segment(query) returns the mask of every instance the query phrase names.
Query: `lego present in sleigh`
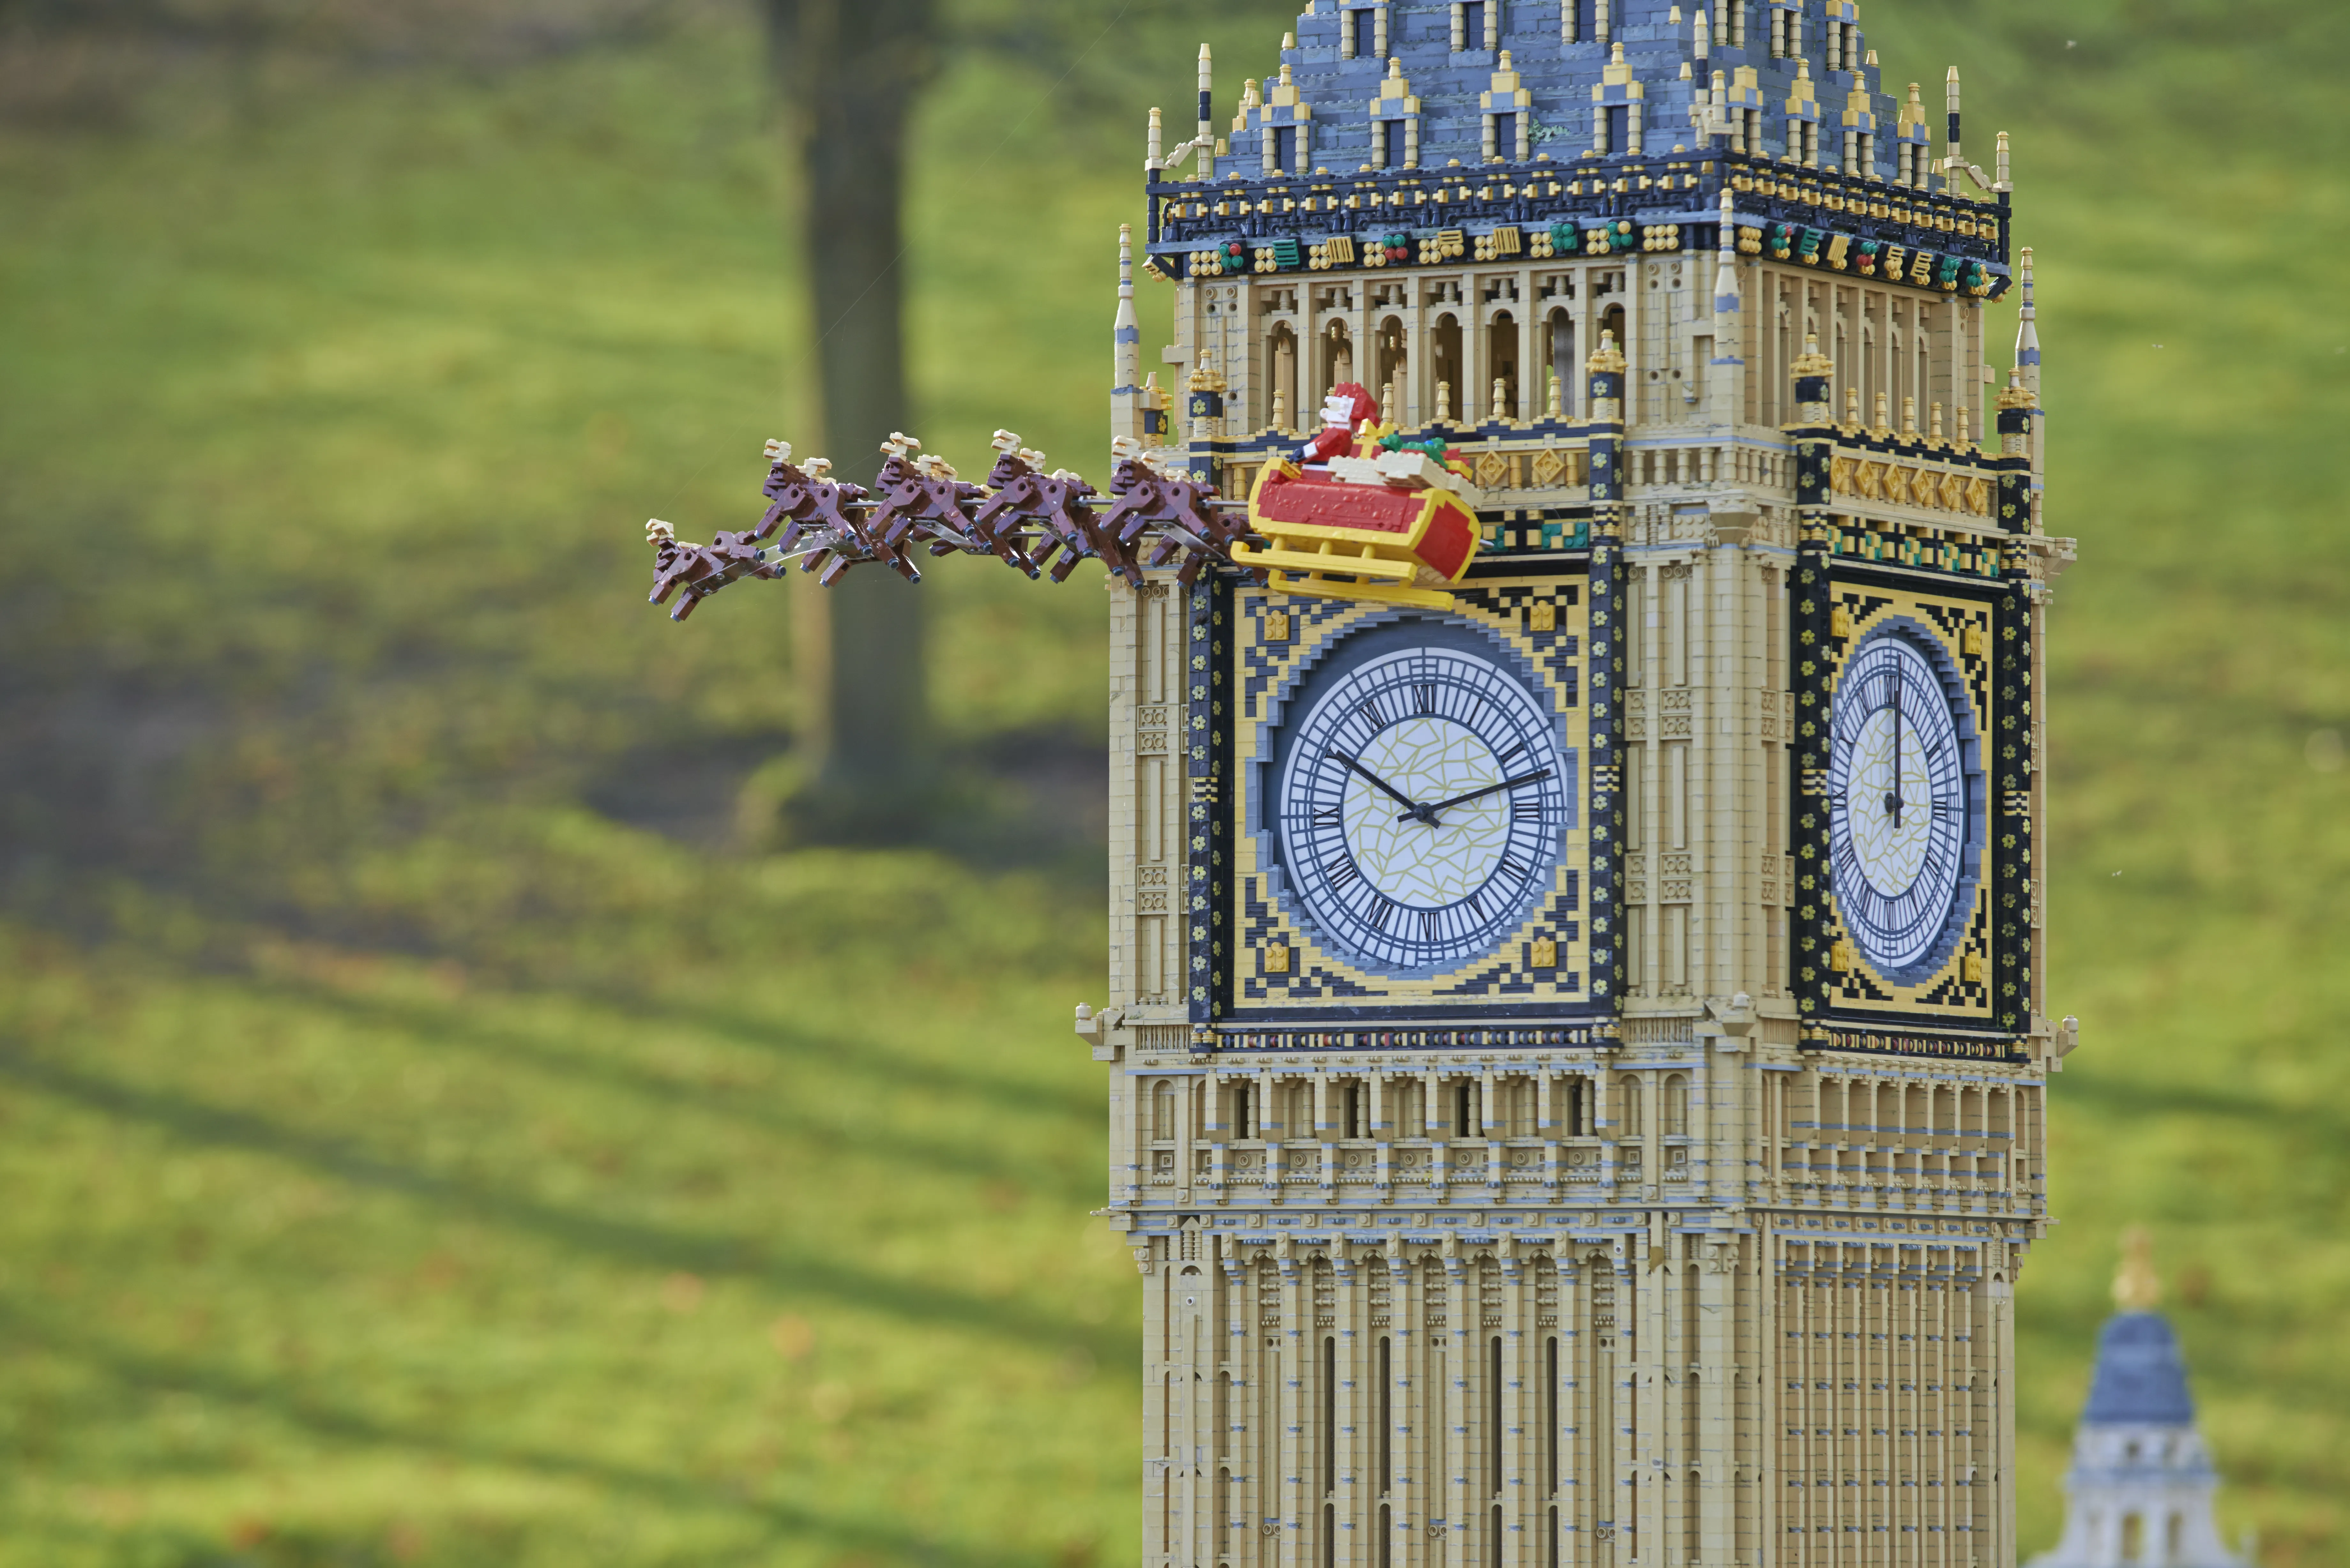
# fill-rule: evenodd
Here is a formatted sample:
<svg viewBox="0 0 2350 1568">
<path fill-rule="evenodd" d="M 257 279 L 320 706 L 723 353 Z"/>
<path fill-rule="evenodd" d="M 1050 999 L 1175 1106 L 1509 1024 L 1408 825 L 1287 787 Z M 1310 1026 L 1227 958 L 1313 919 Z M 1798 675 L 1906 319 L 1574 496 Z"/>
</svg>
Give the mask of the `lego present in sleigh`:
<svg viewBox="0 0 2350 1568">
<path fill-rule="evenodd" d="M 1267 545 L 1239 544 L 1231 552 L 1234 563 L 1263 569 L 1274 591 L 1442 607 L 1476 554 L 1481 536 L 1475 508 L 1479 498 L 1457 458 L 1439 441 L 1407 443 L 1393 427 L 1378 424 L 1379 407 L 1362 386 L 1347 382 L 1332 389 L 1322 410 L 1326 428 L 1293 459 L 1277 458 L 1266 463 L 1254 484 L 1248 506 L 1249 529 Z"/>
</svg>

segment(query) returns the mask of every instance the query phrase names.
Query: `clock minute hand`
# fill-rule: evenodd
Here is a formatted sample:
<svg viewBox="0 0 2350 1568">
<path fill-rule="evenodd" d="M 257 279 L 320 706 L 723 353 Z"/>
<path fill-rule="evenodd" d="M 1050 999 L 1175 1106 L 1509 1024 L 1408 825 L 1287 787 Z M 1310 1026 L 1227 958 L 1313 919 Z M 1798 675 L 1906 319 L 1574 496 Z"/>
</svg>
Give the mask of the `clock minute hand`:
<svg viewBox="0 0 2350 1568">
<path fill-rule="evenodd" d="M 1895 830 L 1900 829 L 1903 803 L 1902 791 L 1902 715 L 1901 705 L 1902 685 L 1896 681 L 1893 698 L 1893 753 L 1888 787 L 1885 799 L 1886 811 L 1892 816 Z"/>
<path fill-rule="evenodd" d="M 1401 817 L 1416 817 L 1435 826 L 1431 807 L 1419 805 L 1356 760 L 1333 747 L 1326 750 L 1326 754 L 1338 760 L 1347 768 L 1369 782 L 1406 808 Z"/>
<path fill-rule="evenodd" d="M 1492 794 L 1511 789 L 1550 777 L 1553 772 L 1551 768 L 1544 768 L 1420 808 L 1430 813 L 1477 800 Z"/>
</svg>

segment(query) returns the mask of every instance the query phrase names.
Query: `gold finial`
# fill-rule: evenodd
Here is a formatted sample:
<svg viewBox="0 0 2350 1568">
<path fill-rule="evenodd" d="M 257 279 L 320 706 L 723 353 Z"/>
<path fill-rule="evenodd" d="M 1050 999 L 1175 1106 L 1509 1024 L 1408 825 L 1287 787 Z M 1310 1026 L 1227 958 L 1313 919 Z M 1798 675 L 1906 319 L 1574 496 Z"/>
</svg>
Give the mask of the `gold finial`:
<svg viewBox="0 0 2350 1568">
<path fill-rule="evenodd" d="M 1857 428 L 1861 423 L 1860 394 L 1856 388 L 1848 386 L 1846 389 L 1845 423 L 1848 426 Z"/>
<path fill-rule="evenodd" d="M 2116 1307 L 2123 1312 L 2139 1313 L 2154 1311 L 2160 1302 L 2161 1283 L 2153 1265 L 2150 1237 L 2144 1226 L 2132 1226 L 2125 1231 L 2123 1239 L 2123 1260 L 2111 1291 Z"/>
<path fill-rule="evenodd" d="M 1626 358 L 1617 348 L 1613 331 L 1609 329 L 1602 331 L 1600 346 L 1587 357 L 1586 369 L 1594 373 L 1624 371 L 1627 364 Z"/>
<path fill-rule="evenodd" d="M 1819 351 L 1817 333 L 1806 333 L 1804 339 L 1804 352 L 1797 358 L 1791 368 L 1794 376 L 1800 378 L 1822 377 L 1831 374 L 1834 369 L 1834 362 Z"/>
<path fill-rule="evenodd" d="M 1889 400 L 1887 392 L 1880 389 L 1875 394 L 1875 416 L 1872 433 L 1881 438 L 1887 437 L 1892 433 L 1889 414 Z"/>
<path fill-rule="evenodd" d="M 1944 419 L 1944 407 L 1939 400 L 1931 403 L 1929 427 L 1929 439 L 1938 444 L 1945 441 Z"/>
<path fill-rule="evenodd" d="M 1919 435 L 1917 424 L 1917 400 L 1914 396 L 1905 396 L 1903 400 L 1903 425 L 1902 433 L 1905 438 L 1915 441 Z"/>
<path fill-rule="evenodd" d="M 1436 408 L 1435 418 L 1438 422 L 1450 422 L 1452 417 L 1451 401 L 1451 389 L 1450 381 L 1439 380 L 1436 389 Z"/>
<path fill-rule="evenodd" d="M 2038 397 L 2023 385 L 2023 372 L 2021 367 L 2011 369 L 2008 386 L 2002 389 L 1996 400 L 1996 406 L 2001 409 L 2030 409 L 2038 407 Z"/>
</svg>

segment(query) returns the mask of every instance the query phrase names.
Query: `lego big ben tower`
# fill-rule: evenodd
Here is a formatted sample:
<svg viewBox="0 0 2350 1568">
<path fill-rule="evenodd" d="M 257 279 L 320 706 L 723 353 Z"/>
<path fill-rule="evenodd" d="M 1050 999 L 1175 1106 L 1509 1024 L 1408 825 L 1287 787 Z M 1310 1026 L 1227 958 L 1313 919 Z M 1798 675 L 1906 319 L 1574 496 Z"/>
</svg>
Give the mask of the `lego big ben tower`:
<svg viewBox="0 0 2350 1568">
<path fill-rule="evenodd" d="M 1482 549 L 1432 607 L 1379 584 L 1293 572 L 1114 583 L 1111 997 L 1078 1026 L 1109 1066 L 1111 1214 L 1145 1279 L 1144 1562 L 1151 1568 L 1546 1568 L 1582 1563 L 1967 1568 L 2015 1563 L 2012 1289 L 2043 1228 L 2043 1082 L 2063 1047 L 2043 1005 L 2041 604 L 2071 545 L 2043 533 L 2029 252 L 2011 254 L 2006 139 L 1988 176 L 1963 154 L 1955 69 L 1939 155 L 1917 85 L 1888 92 L 1847 0 L 1320 2 L 1225 120 L 1201 54 L 1198 139 L 1168 153 L 1154 117 L 1141 271 L 1172 285 L 1174 409 L 1143 373 L 1130 280 L 1122 278 L 1113 434 L 1233 503 L 1298 452 L 1331 391 L 1357 383 L 1378 401 L 1373 447 L 1440 446 L 1478 519 Z M 1983 309 L 2017 282 L 2025 317 L 2010 370 L 1986 359 Z"/>
<path fill-rule="evenodd" d="M 2012 1291 L 2045 1218 L 2043 1090 L 2072 1037 L 2043 1016 L 2043 610 L 2072 543 L 2045 535 L 2029 251 L 2012 252 L 2006 138 L 1988 175 L 1964 154 L 1955 69 L 1939 152 L 1918 87 L 1889 93 L 1847 0 L 1315 0 L 1225 121 L 1202 49 L 1196 137 L 1170 150 L 1152 112 L 1143 233 L 1121 246 L 1108 494 L 1002 433 L 983 486 L 897 435 L 870 489 L 771 442 L 765 518 L 702 547 L 648 527 L 676 617 L 734 580 L 988 555 L 1035 578 L 1098 560 L 1113 592 L 1110 995 L 1076 1023 L 1108 1071 L 1110 1218 L 1143 1274 L 1145 1568 L 2007 1568 L 2015 1563 Z M 1137 286 L 1171 292 L 1170 388 L 1144 373 Z M 2004 376 L 1986 358 L 1984 308 L 2018 287 L 2023 319 Z"/>
</svg>

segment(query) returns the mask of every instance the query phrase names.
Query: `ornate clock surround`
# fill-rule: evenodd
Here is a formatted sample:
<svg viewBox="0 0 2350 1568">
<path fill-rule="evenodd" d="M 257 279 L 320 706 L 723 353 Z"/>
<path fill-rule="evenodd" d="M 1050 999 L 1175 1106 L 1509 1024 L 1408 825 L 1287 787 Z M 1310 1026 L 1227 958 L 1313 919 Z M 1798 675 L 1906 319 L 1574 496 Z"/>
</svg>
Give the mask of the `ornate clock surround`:
<svg viewBox="0 0 2350 1568">
<path fill-rule="evenodd" d="M 1560 754 L 1571 769 L 1562 850 L 1548 889 L 1496 950 L 1431 976 L 1385 976 L 1363 969 L 1285 909 L 1272 881 L 1281 875 L 1265 815 L 1279 763 L 1274 741 L 1284 700 L 1327 653 L 1355 633 L 1409 618 L 1394 608 L 1224 588 L 1205 623 L 1210 665 L 1210 690 L 1228 689 L 1229 701 L 1208 701 L 1208 760 L 1231 755 L 1233 789 L 1218 791 L 1211 833 L 1201 842 L 1195 811 L 1193 852 L 1208 857 L 1191 886 L 1207 888 L 1211 929 L 1231 933 L 1215 965 L 1205 1020 L 1230 1033 L 1313 1024 L 1574 1023 L 1609 1013 L 1610 975 L 1592 973 L 1593 933 L 1610 929 L 1611 884 L 1593 877 L 1590 802 L 1596 701 L 1589 679 L 1591 580 L 1587 556 L 1512 562 L 1477 573 L 1459 595 L 1452 617 L 1486 633 L 1551 708 Z"/>
</svg>

